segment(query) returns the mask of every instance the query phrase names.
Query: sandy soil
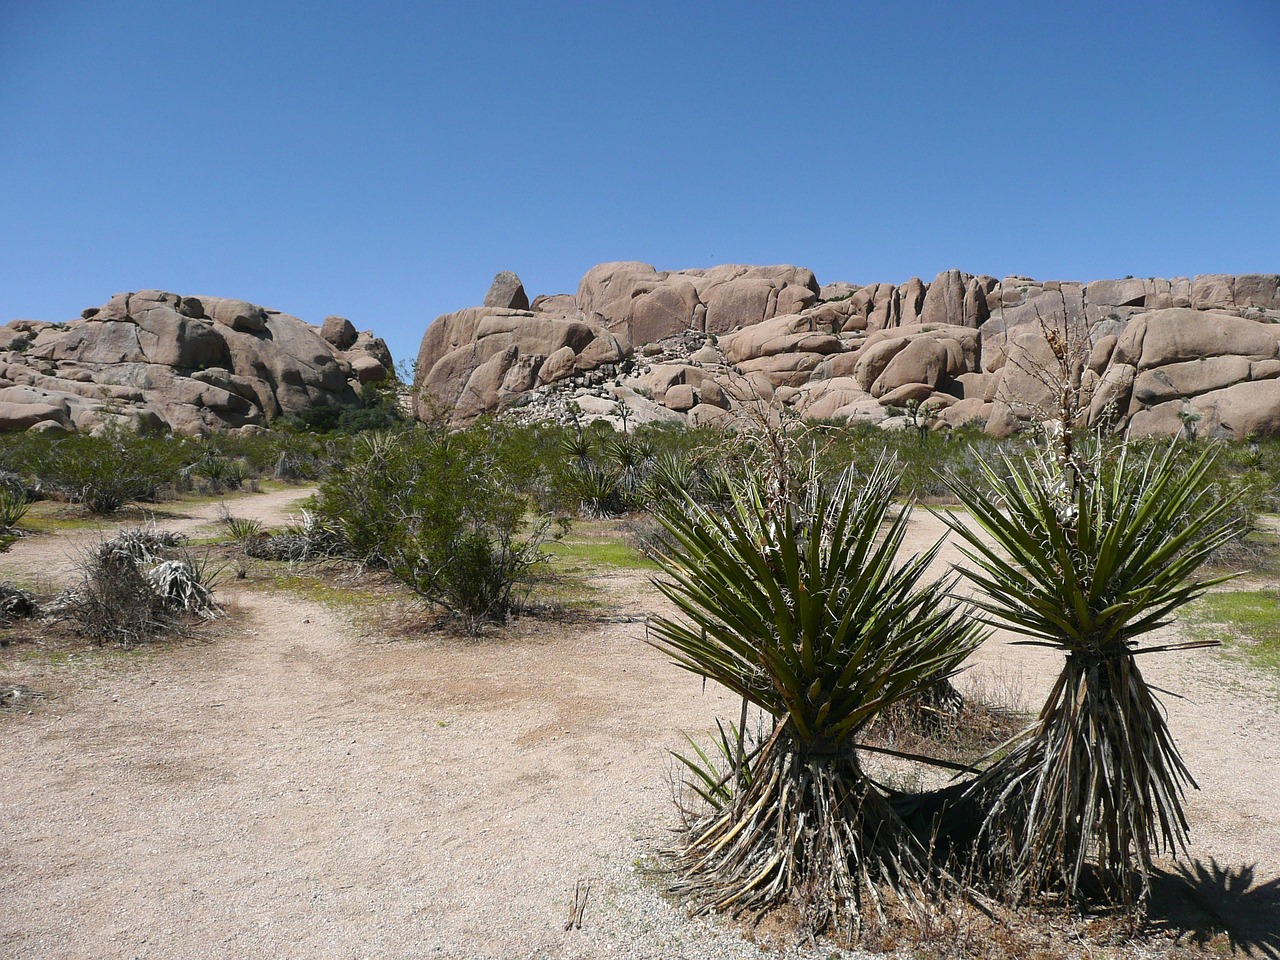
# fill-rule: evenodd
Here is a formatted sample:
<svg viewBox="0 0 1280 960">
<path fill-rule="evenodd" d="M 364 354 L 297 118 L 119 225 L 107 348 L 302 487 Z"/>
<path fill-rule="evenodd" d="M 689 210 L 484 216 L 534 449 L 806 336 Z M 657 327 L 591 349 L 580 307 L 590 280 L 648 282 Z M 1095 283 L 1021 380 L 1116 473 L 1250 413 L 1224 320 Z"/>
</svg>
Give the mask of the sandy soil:
<svg viewBox="0 0 1280 960">
<path fill-rule="evenodd" d="M 699 730 L 738 711 L 729 697 L 672 667 L 644 642 L 641 622 L 558 624 L 525 620 L 507 635 L 476 642 L 440 638 L 389 641 L 362 621 L 289 593 L 228 580 L 223 590 L 238 618 L 212 642 L 186 642 L 124 654 L 106 652 L 54 667 L 6 649 L 0 656 L 0 678 L 54 687 L 55 698 L 28 713 L 7 710 L 0 718 L 0 957 L 263 957 L 761 957 L 734 929 L 686 920 L 645 867 L 672 825 L 669 753 L 685 730 Z M 1188 801 L 1195 855 L 1237 868 L 1253 864 L 1259 883 L 1280 877 L 1280 701 L 1234 664 L 1212 652 L 1148 658 L 1153 681 L 1190 699 L 1168 701 L 1171 725 L 1203 790 Z M 1041 696 L 1055 667 L 1053 656 L 996 639 L 981 651 L 973 673 L 1016 679 L 1029 703 Z M 78 532 L 22 541 L 0 560 L 0 575 L 67 576 L 73 548 L 98 534 Z M 612 613 L 641 617 L 661 604 L 641 575 L 615 574 L 599 579 Z M 233 512 L 277 521 L 306 490 L 237 499 Z M 195 533 L 216 517 L 216 506 L 204 506 L 158 524 Z M 591 883 L 582 929 L 563 929 L 579 881 Z M 941 533 L 939 520 L 917 513 L 916 547 Z"/>
</svg>

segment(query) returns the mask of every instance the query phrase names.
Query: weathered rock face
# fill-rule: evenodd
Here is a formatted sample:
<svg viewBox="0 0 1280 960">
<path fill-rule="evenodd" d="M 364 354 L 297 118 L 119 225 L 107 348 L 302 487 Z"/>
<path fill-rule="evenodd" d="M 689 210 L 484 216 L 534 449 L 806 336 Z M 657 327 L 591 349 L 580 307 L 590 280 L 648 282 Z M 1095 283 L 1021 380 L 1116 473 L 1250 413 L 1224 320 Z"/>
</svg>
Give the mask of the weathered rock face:
<svg viewBox="0 0 1280 960">
<path fill-rule="evenodd" d="M 1044 334 L 1052 329 L 1071 340 L 1089 418 L 1140 433 L 1175 433 L 1191 424 L 1201 435 L 1242 437 L 1280 432 L 1280 275 L 1207 275 L 1194 278 L 1102 280 L 1086 284 L 944 271 L 929 283 L 914 277 L 903 285 L 834 283 L 820 287 L 810 271 L 794 267 L 722 267 L 661 273 L 645 263 L 625 262 L 598 265 L 583 277 L 577 295 L 538 296 L 528 311 L 489 305 L 442 316 L 427 330 L 418 359 L 421 409 L 443 410 L 459 422 L 509 407 L 525 419 L 563 416 L 570 400 L 587 416 L 618 419 L 618 405 L 628 407 L 628 423 L 672 418 L 692 423 L 721 421 L 758 399 L 780 402 L 801 415 L 897 424 L 903 409 L 918 404 L 939 428 L 983 421 L 990 433 L 1005 434 L 1053 411 L 1056 400 L 1043 381 L 1055 362 Z"/>
<path fill-rule="evenodd" d="M 113 421 L 172 429 L 176 434 L 203 435 L 217 430 L 256 428 L 281 415 L 299 415 L 317 407 L 336 408 L 356 402 L 354 387 L 386 377 L 393 363 L 384 342 L 368 333 L 357 334 L 348 320 L 330 316 L 319 329 L 291 316 L 237 299 L 183 296 L 150 290 L 117 295 L 104 305 L 84 310 L 81 319 L 66 323 L 16 321 L 0 329 L 0 430 L 58 427 L 92 431 Z"/>
</svg>

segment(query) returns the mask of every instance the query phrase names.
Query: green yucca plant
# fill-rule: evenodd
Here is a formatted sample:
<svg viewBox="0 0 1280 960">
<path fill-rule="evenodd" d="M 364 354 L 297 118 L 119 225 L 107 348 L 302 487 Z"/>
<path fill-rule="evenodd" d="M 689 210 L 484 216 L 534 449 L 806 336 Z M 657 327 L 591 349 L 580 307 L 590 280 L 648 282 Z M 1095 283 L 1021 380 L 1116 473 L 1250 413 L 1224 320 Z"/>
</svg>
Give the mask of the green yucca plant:
<svg viewBox="0 0 1280 960">
<path fill-rule="evenodd" d="M 7 530 L 15 526 L 28 512 L 30 505 L 24 490 L 0 485 L 0 530 Z"/>
<path fill-rule="evenodd" d="M 1221 519 L 1229 504 L 1216 496 L 1210 482 L 1211 450 L 1189 459 L 1175 447 L 1142 455 L 1123 444 L 1108 453 L 1099 442 L 1062 456 L 1049 452 L 1018 462 L 1005 458 L 1001 472 L 981 464 L 982 483 L 951 481 L 951 489 L 977 522 L 977 528 L 954 516 L 944 516 L 973 565 L 962 573 L 982 591 L 972 600 L 989 622 L 1025 635 L 1025 642 L 1062 650 L 1067 659 L 1037 719 L 975 783 L 973 793 L 987 809 L 983 837 L 991 863 L 1005 870 L 1015 892 L 1057 891 L 1078 897 L 1091 862 L 1105 895 L 1140 910 L 1154 853 L 1182 849 L 1188 828 L 1182 807 L 1184 789 L 1195 784 L 1170 734 L 1161 707 L 1138 668 L 1140 655 L 1205 644 L 1195 643 L 1139 647 L 1139 638 L 1171 622 L 1174 611 L 1226 577 L 1195 580 L 1193 575 L 1211 553 L 1239 531 Z"/>
<path fill-rule="evenodd" d="M 892 466 L 882 460 L 865 480 L 848 471 L 833 483 L 811 477 L 800 503 L 769 501 L 762 479 L 752 474 L 727 511 L 711 511 L 692 500 L 670 501 L 658 512 L 672 543 L 658 559 L 667 577 L 657 584 L 685 618 L 654 620 L 655 644 L 683 668 L 719 683 L 772 716 L 774 723 L 730 802 L 714 781 L 700 784 L 711 802 L 707 813 L 690 821 L 675 854 L 676 889 L 703 911 L 740 912 L 792 901 L 810 929 L 858 924 L 864 894 L 881 883 L 902 894 L 915 892 L 927 873 L 927 854 L 892 808 L 887 795 L 864 774 L 856 744 L 858 736 L 884 709 L 950 676 L 982 637 L 948 597 L 946 584 L 921 584 L 938 546 L 902 562 L 899 555 L 910 511 L 889 514 L 896 483 Z"/>
</svg>

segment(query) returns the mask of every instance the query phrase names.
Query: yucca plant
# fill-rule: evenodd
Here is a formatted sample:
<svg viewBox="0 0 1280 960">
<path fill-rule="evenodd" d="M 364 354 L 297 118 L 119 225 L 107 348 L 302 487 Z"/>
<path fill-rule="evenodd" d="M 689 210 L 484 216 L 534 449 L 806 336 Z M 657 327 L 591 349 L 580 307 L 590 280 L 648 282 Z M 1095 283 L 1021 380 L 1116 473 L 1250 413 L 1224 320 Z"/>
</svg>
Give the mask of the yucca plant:
<svg viewBox="0 0 1280 960">
<path fill-rule="evenodd" d="M 910 511 L 889 512 L 896 485 L 892 464 L 882 460 L 866 479 L 848 471 L 832 483 L 812 476 L 799 502 L 769 500 L 765 481 L 753 474 L 725 512 L 706 509 L 689 498 L 661 507 L 660 516 L 672 544 L 658 559 L 667 577 L 656 582 L 685 618 L 654 620 L 655 644 L 684 669 L 719 683 L 772 716 L 775 728 L 759 746 L 732 802 L 712 803 L 705 815 L 690 822 L 674 855 L 675 889 L 703 912 L 742 912 L 792 902 L 806 927 L 851 929 L 860 922 L 864 894 L 878 899 L 879 883 L 900 894 L 915 893 L 928 872 L 927 853 L 864 771 L 856 744 L 860 734 L 884 709 L 951 675 L 981 639 L 979 629 L 948 599 L 947 584 L 921 583 L 939 545 L 902 562 L 899 555 Z M 720 792 L 704 784 L 711 799 Z"/>
<path fill-rule="evenodd" d="M 1139 646 L 1142 636 L 1171 622 L 1174 611 L 1225 578 L 1192 579 L 1206 557 L 1239 531 L 1221 520 L 1229 505 L 1217 497 L 1209 481 L 1213 452 L 1187 458 L 1174 447 L 1141 455 L 1124 444 L 1107 452 L 1099 442 L 1062 453 L 1047 452 L 1016 462 L 1006 458 L 1000 471 L 982 463 L 980 484 L 951 480 L 951 489 L 978 524 L 944 515 L 972 565 L 962 572 L 981 592 L 972 600 L 991 624 L 1006 627 L 1029 638 L 1018 642 L 1046 646 L 1066 653 L 1066 661 L 1036 721 L 1012 741 L 972 788 L 987 810 L 982 837 L 990 863 L 1003 869 L 1015 892 L 1057 891 L 1072 899 L 1081 895 L 1091 862 L 1105 896 L 1140 911 L 1155 852 L 1177 852 L 1185 843 L 1188 827 L 1182 806 L 1185 788 L 1195 784 L 1171 736 L 1161 706 L 1142 676 L 1137 658 L 1148 653 L 1202 646 L 1204 642 Z"/>
<path fill-rule="evenodd" d="M 15 526 L 28 512 L 30 505 L 24 489 L 16 489 L 6 486 L 0 486 L 0 530 L 7 530 Z"/>
<path fill-rule="evenodd" d="M 213 585 L 221 570 L 213 568 L 208 558 L 199 559 L 189 556 L 182 559 L 170 559 L 161 562 L 146 572 L 146 581 L 167 608 L 208 619 L 214 619 L 219 614 L 219 607 L 214 598 Z"/>
</svg>

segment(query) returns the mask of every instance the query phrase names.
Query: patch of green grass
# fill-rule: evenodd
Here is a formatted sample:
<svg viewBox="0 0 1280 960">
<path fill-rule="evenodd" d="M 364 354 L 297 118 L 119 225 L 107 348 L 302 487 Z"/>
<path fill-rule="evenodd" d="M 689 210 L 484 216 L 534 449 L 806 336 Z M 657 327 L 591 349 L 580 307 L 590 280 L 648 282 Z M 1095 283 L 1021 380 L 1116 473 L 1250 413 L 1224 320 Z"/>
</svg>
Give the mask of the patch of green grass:
<svg viewBox="0 0 1280 960">
<path fill-rule="evenodd" d="M 543 571 L 541 576 L 536 574 L 526 601 L 534 608 L 539 607 L 562 611 L 568 614 L 585 615 L 598 614 L 605 609 L 603 590 L 575 575 L 557 575 L 558 572 Z"/>
<path fill-rule="evenodd" d="M 1280 680 L 1280 590 L 1272 589 L 1220 591 L 1207 594 L 1195 603 L 1186 614 L 1196 634 L 1209 639 L 1222 639 L 1227 652 L 1243 659 L 1255 668 L 1263 670 Z M 1226 627 L 1225 631 L 1211 628 Z"/>
<path fill-rule="evenodd" d="M 560 540 L 549 543 L 545 549 L 554 558 L 553 562 L 556 566 L 569 572 L 580 572 L 587 567 L 605 567 L 646 571 L 658 569 L 658 566 L 622 539 L 620 534 L 606 526 L 593 524 L 589 526 L 585 524 L 586 529 L 576 528 Z"/>
<path fill-rule="evenodd" d="M 17 525 L 17 530 L 44 533 L 99 528 L 108 518 L 88 514 L 83 508 L 56 501 L 47 500 L 33 503 L 27 513 Z"/>
<path fill-rule="evenodd" d="M 386 600 L 386 592 L 377 590 L 358 582 L 349 584 L 338 582 L 316 575 L 295 571 L 277 575 L 265 584 L 270 588 L 287 591 L 301 597 L 335 609 L 358 612 L 366 612 Z"/>
</svg>

